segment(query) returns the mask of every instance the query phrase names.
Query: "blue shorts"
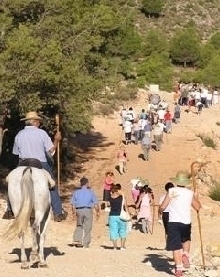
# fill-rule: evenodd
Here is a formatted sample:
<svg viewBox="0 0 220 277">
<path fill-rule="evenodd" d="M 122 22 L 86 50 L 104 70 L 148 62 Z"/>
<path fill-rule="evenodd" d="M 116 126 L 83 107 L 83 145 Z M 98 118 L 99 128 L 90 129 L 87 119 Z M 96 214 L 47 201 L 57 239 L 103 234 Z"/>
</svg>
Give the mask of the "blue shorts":
<svg viewBox="0 0 220 277">
<path fill-rule="evenodd" d="M 120 238 L 126 238 L 127 234 L 127 222 L 120 220 L 119 216 L 109 216 L 109 225 L 110 239 L 112 240 L 116 240 Z"/>
<path fill-rule="evenodd" d="M 172 251 L 182 249 L 182 243 L 186 242 L 191 240 L 191 224 L 185 224 L 177 222 L 169 222 L 168 225 L 167 244 L 167 249 L 168 251 Z"/>
</svg>

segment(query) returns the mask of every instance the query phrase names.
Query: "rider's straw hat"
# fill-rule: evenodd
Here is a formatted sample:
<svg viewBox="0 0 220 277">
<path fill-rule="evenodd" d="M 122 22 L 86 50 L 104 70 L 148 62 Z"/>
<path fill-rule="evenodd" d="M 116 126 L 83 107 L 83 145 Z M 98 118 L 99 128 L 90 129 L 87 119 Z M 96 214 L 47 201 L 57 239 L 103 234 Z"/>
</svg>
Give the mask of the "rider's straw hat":
<svg viewBox="0 0 220 277">
<path fill-rule="evenodd" d="M 31 111 L 27 113 L 25 117 L 26 118 L 22 118 L 21 121 L 34 120 L 42 120 L 42 118 L 36 113 L 38 112 L 32 111 Z"/>
<path fill-rule="evenodd" d="M 191 182 L 190 175 L 187 171 L 179 171 L 175 174 L 177 175 L 173 178 L 170 178 L 170 180 L 177 184 L 178 186 L 178 184 L 181 185 L 186 185 L 190 183 Z"/>
</svg>

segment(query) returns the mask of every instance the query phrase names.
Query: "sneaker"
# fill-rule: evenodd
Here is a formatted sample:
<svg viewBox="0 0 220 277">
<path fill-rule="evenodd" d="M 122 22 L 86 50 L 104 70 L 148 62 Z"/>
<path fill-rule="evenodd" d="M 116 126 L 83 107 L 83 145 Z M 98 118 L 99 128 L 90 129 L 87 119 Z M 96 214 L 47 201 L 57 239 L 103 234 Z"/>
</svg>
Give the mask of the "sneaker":
<svg viewBox="0 0 220 277">
<path fill-rule="evenodd" d="M 56 214 L 58 215 L 54 215 L 54 221 L 56 222 L 60 222 L 64 219 L 63 214 Z"/>
<path fill-rule="evenodd" d="M 121 247 L 120 250 L 126 250 L 126 248 L 125 247 Z"/>
<path fill-rule="evenodd" d="M 72 246 L 78 248 L 83 248 L 83 246 L 80 242 L 76 241 L 73 241 Z"/>
<path fill-rule="evenodd" d="M 158 221 L 159 224 L 163 224 L 163 222 L 160 218 Z"/>
<path fill-rule="evenodd" d="M 183 275 L 183 274 L 182 270 L 176 270 L 175 272 L 175 276 L 178 277 L 182 277 Z"/>
<path fill-rule="evenodd" d="M 188 258 L 186 254 L 183 254 L 182 257 L 182 263 L 184 268 L 189 268 L 190 266 L 189 258 Z"/>
</svg>

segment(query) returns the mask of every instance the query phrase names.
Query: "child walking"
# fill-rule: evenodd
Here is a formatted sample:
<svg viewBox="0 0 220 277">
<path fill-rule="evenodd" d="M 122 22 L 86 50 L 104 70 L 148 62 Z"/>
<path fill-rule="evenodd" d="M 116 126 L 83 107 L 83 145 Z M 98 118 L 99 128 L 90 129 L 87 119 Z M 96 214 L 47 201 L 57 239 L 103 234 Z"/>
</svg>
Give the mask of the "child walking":
<svg viewBox="0 0 220 277">
<path fill-rule="evenodd" d="M 127 168 L 127 164 L 126 166 L 128 160 L 128 156 L 127 151 L 126 151 L 124 146 L 122 145 L 120 145 L 119 148 L 117 155 L 118 162 L 119 172 L 121 175 L 126 172 Z"/>
<path fill-rule="evenodd" d="M 140 194 L 139 199 L 136 205 L 137 208 L 139 208 L 139 211 L 137 216 L 137 220 L 140 221 L 141 221 L 142 229 L 143 233 L 146 233 L 151 232 L 151 228 L 152 218 L 151 209 L 150 205 L 154 204 L 154 199 L 152 189 L 146 185 L 144 187 L 140 189 Z"/>
</svg>

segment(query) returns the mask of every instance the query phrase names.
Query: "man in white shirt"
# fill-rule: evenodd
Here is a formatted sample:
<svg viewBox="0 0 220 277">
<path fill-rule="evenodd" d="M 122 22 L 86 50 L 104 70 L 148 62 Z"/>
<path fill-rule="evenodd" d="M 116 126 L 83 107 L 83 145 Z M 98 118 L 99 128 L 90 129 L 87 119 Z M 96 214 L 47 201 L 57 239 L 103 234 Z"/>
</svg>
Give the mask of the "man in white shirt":
<svg viewBox="0 0 220 277">
<path fill-rule="evenodd" d="M 173 256 L 176 268 L 175 275 L 177 277 L 183 276 L 182 272 L 183 268 L 190 268 L 189 259 L 189 254 L 191 239 L 191 206 L 198 212 L 200 210 L 201 206 L 197 196 L 197 193 L 185 187 L 191 181 L 187 172 L 183 171 L 178 171 L 175 178 L 169 179 L 174 182 L 177 186 L 169 189 L 162 204 L 160 206 L 158 211 L 163 212 L 169 204 L 169 221 L 168 225 L 167 248 L 168 251 L 173 251 Z"/>
<path fill-rule="evenodd" d="M 125 140 L 126 145 L 131 143 L 131 137 L 133 124 L 132 123 L 130 120 L 126 120 L 124 124 Z"/>
<path fill-rule="evenodd" d="M 201 94 L 200 90 L 196 90 L 195 93 L 194 98 L 195 96 L 195 104 L 197 104 L 200 100 L 201 102 Z"/>
<path fill-rule="evenodd" d="M 164 120 L 164 116 L 166 111 L 164 110 L 166 109 L 159 109 L 157 112 L 159 121 L 160 120 Z"/>
</svg>

